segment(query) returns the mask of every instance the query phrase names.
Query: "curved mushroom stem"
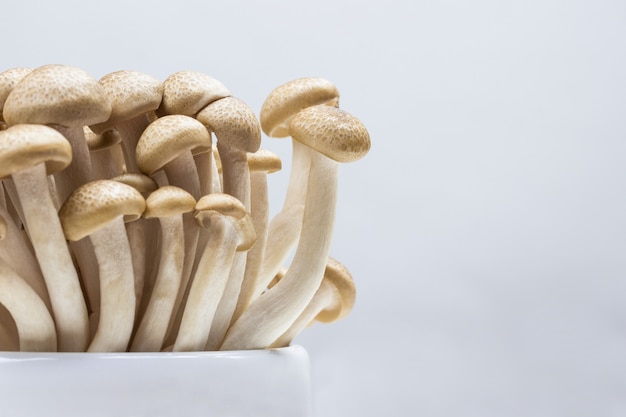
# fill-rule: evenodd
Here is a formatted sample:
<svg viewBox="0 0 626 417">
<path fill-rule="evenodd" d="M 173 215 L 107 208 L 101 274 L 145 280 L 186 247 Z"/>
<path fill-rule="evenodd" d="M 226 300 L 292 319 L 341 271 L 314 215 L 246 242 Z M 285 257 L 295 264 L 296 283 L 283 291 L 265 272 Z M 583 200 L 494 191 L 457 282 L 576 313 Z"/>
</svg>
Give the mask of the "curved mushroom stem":
<svg viewBox="0 0 626 417">
<path fill-rule="evenodd" d="M 157 274 L 145 312 L 142 316 L 140 324 L 135 334 L 131 347 L 131 351 L 159 351 L 163 344 L 174 307 L 176 296 L 179 290 L 183 271 L 184 245 L 184 232 L 182 214 L 177 216 L 159 218 L 162 232 L 161 237 L 161 252 Z"/>
<path fill-rule="evenodd" d="M 255 298 L 265 290 L 270 282 L 284 265 L 296 246 L 300 235 L 309 173 L 310 159 L 308 147 L 295 140 L 292 140 L 292 166 L 286 195 L 281 211 L 271 219 L 268 230 L 266 247 L 262 265 L 253 297 Z"/>
<path fill-rule="evenodd" d="M 83 297 L 78 277 L 71 258 L 56 209 L 50 195 L 46 178 L 46 169 L 42 163 L 34 167 L 12 174 L 25 217 L 32 244 L 42 272 L 50 298 L 53 314 L 58 332 L 58 346 L 60 351 L 84 351 L 88 341 L 89 329 L 86 306 Z"/>
<path fill-rule="evenodd" d="M 310 302 L 294 322 L 275 342 L 270 345 L 274 348 L 289 346 L 296 336 L 300 333 L 313 322 L 315 318 L 323 309 L 327 307 L 333 296 L 334 290 L 329 284 L 323 281 Z"/>
<path fill-rule="evenodd" d="M 134 321 L 135 311 L 135 301 L 134 274 L 132 265 L 131 252 L 122 215 L 118 216 L 108 224 L 92 233 L 90 237 L 100 267 L 100 313 L 98 325 L 95 335 L 88 348 L 88 352 L 120 352 L 126 350 L 130 339 Z"/>
<path fill-rule="evenodd" d="M 19 338 L 15 322 L 10 313 L 1 303 L 0 306 L 0 351 L 19 351 Z"/>
<path fill-rule="evenodd" d="M 0 260 L 4 261 L 15 270 L 20 272 L 25 281 L 33 288 L 39 297 L 43 300 L 50 312 L 52 312 L 49 296 L 43 276 L 38 263 L 33 253 L 22 232 L 16 225 L 4 206 L 0 206 L 0 220 L 4 220 L 6 227 L 6 232 L 4 238 L 0 238 Z"/>
<path fill-rule="evenodd" d="M 0 301 L 10 313 L 16 325 L 19 338 L 20 351 L 56 352 L 57 346 L 56 329 L 52 318 L 47 308 L 41 299 L 29 285 L 6 263 L 0 261 Z"/>
<path fill-rule="evenodd" d="M 211 229 L 209 239 L 198 265 L 191 286 L 174 346 L 172 351 L 193 351 L 204 350 L 209 335 L 212 330 L 212 326 L 217 308 L 224 291 L 230 272 L 230 266 L 235 256 L 238 239 L 235 229 L 230 221 L 217 215 L 211 222 Z"/>
<path fill-rule="evenodd" d="M 126 164 L 126 172 L 139 173 L 140 171 L 137 166 L 135 155 L 135 151 L 139 138 L 148 125 L 150 124 L 154 117 L 154 112 L 149 112 L 128 120 L 120 122 L 116 125 L 116 129 L 119 133 L 122 139 L 122 150 Z"/>
<path fill-rule="evenodd" d="M 312 153 L 310 172 L 302 226 L 302 232 L 294 258 L 283 279 L 254 302 L 250 306 L 229 329 L 220 350 L 266 348 L 279 338 L 293 323 L 302 312 L 310 301 L 320 285 L 330 251 L 332 233 L 334 224 L 337 188 L 337 179 L 338 163 L 318 153 Z"/>
</svg>

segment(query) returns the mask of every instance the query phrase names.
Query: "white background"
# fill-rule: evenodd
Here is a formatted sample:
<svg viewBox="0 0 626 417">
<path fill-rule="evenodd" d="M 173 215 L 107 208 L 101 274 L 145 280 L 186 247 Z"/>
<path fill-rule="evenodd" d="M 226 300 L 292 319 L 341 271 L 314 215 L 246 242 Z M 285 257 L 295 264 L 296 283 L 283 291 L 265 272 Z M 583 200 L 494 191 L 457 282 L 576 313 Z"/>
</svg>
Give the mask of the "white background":
<svg viewBox="0 0 626 417">
<path fill-rule="evenodd" d="M 311 327 L 296 340 L 311 353 L 316 416 L 626 416 L 626 4 L 622 1 L 330 1 L 114 1 L 5 1 L 0 9 L 1 69 L 57 63 L 79 66 L 97 78 L 119 69 L 139 70 L 161 78 L 186 68 L 214 75 L 258 113 L 265 96 L 278 85 L 301 76 L 324 76 L 341 89 L 341 106 L 361 119 L 371 132 L 372 150 L 363 160 L 341 167 L 340 196 L 332 255 L 349 267 L 358 285 L 358 302 L 352 314 L 342 322 Z M 264 138 L 263 145 L 284 157 L 284 170 L 271 179 L 273 211 L 280 207 L 289 168 L 289 141 Z"/>
</svg>

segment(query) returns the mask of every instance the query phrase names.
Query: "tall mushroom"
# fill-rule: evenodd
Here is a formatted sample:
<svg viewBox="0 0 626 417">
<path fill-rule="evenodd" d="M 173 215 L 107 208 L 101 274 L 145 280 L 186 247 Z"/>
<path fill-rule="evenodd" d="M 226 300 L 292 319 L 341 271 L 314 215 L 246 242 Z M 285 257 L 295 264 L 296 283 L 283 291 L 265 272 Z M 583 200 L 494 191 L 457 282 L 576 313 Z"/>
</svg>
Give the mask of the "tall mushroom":
<svg viewBox="0 0 626 417">
<path fill-rule="evenodd" d="M 221 347 L 222 350 L 266 348 L 286 331 L 303 311 L 320 285 L 330 250 L 335 213 L 337 186 L 337 178 L 339 162 L 350 162 L 360 159 L 370 150 L 370 137 L 363 124 L 355 117 L 346 112 L 335 107 L 321 105 L 304 109 L 291 119 L 289 126 L 289 132 L 293 138 L 311 148 L 311 160 L 301 235 L 293 260 L 283 279 L 256 300 L 239 318 L 230 328 Z"/>
<path fill-rule="evenodd" d="M 248 211 L 250 208 L 250 176 L 247 158 L 248 152 L 255 152 L 259 149 L 261 140 L 261 130 L 260 125 L 253 111 L 241 100 L 234 97 L 226 97 L 215 101 L 205 107 L 195 117 L 215 134 L 222 168 L 223 192 L 233 196 L 242 202 Z M 225 292 L 217 312 L 211 334 L 209 338 L 209 348 L 218 348 L 231 322 L 235 310 L 245 271 L 246 253 L 238 253 L 235 257 Z"/>
<path fill-rule="evenodd" d="M 195 217 L 199 224 L 209 231 L 209 239 L 200 259 L 192 282 L 173 351 L 187 351 L 204 350 L 210 334 L 218 304 L 223 295 L 229 276 L 230 268 L 236 252 L 243 252 L 250 249 L 256 238 L 251 220 L 242 202 L 228 194 L 214 193 L 202 197 L 196 204 Z"/>
<path fill-rule="evenodd" d="M 145 311 L 142 315 L 131 346 L 131 351 L 161 351 L 182 279 L 184 254 L 184 237 L 183 214 L 194 210 L 196 201 L 190 193 L 178 187 L 170 186 L 163 186 L 151 193 L 146 200 L 145 218 L 158 218 L 161 228 L 161 248 L 157 273 Z"/>
<path fill-rule="evenodd" d="M 0 178 L 11 176 L 15 184 L 17 192 L 24 214 L 26 227 L 46 284 L 58 333 L 58 345 L 60 351 L 84 351 L 88 342 L 89 328 L 86 307 L 79 281 L 48 186 L 46 175 L 62 170 L 69 165 L 72 157 L 70 144 L 60 133 L 46 126 L 19 124 L 0 132 Z"/>
<path fill-rule="evenodd" d="M 326 323 L 337 321 L 346 316 L 352 309 L 354 305 L 356 292 L 354 282 L 351 275 L 345 266 L 333 258 L 329 258 L 326 266 L 322 283 L 309 303 L 294 323 L 271 345 L 274 347 L 281 347 L 288 346 L 301 331 L 315 321 Z"/>
<path fill-rule="evenodd" d="M 287 190 L 281 211 L 272 218 L 269 226 L 268 239 L 263 265 L 258 278 L 258 285 L 255 296 L 264 290 L 268 284 L 284 264 L 297 242 L 300 235 L 308 177 L 310 160 L 307 147 L 292 139 L 292 160 L 290 176 Z M 288 126 L 291 119 L 300 111 L 311 106 L 319 105 L 338 106 L 339 93 L 335 85 L 326 79 L 315 77 L 306 77 L 290 81 L 276 88 L 268 95 L 263 104 L 260 113 L 260 121 L 262 129 L 269 137 L 280 138 L 289 136 Z"/>
<path fill-rule="evenodd" d="M 95 335 L 87 350 L 93 352 L 110 351 L 125 351 L 130 340 L 135 314 L 135 304 L 134 275 L 130 248 L 124 223 L 140 218 L 145 209 L 145 200 L 137 190 L 123 183 L 111 180 L 98 180 L 83 185 L 68 197 L 58 212 L 67 240 L 75 241 L 88 237 L 92 243 L 99 266 L 100 292 L 99 318 Z"/>
<path fill-rule="evenodd" d="M 233 316 L 234 321 L 246 309 L 256 294 L 256 289 L 258 285 L 258 278 L 265 252 L 269 214 L 267 174 L 277 172 L 283 167 L 279 156 L 265 149 L 261 149 L 256 152 L 248 154 L 248 161 L 250 173 L 251 191 L 251 198 L 250 213 L 257 238 L 255 245 L 248 251 L 246 261 L 244 276 L 235 312 Z"/>
</svg>

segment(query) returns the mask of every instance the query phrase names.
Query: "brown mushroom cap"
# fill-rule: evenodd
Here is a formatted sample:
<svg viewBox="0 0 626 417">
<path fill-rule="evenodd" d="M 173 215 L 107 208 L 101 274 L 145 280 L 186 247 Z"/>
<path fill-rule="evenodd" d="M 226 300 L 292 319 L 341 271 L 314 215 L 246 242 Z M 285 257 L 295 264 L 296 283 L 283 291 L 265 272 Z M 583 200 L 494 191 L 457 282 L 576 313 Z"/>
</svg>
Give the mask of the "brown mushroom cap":
<svg viewBox="0 0 626 417">
<path fill-rule="evenodd" d="M 196 118 L 203 124 L 208 127 L 214 132 L 219 144 L 232 148 L 247 152 L 255 152 L 259 149 L 261 141 L 261 132 L 260 125 L 254 113 L 247 104 L 241 100 L 234 97 L 225 97 L 208 105 L 197 114 Z"/>
<path fill-rule="evenodd" d="M 72 159 L 71 146 L 65 137 L 57 131 L 47 126 L 39 125 L 22 124 L 13 126 L 0 132 L 0 178 L 5 178 L 15 172 L 32 167 L 41 163 L 45 163 L 48 174 L 53 174 L 67 167 Z"/>
<path fill-rule="evenodd" d="M 329 258 L 327 264 L 324 275 L 324 280 L 332 287 L 335 294 L 334 298 L 335 302 L 330 305 L 323 310 L 316 316 L 316 320 L 325 323 L 336 321 L 346 316 L 353 308 L 355 301 L 356 294 L 355 285 L 351 275 L 347 268 L 333 258 Z"/>
<path fill-rule="evenodd" d="M 231 217 L 235 222 L 238 229 L 241 234 L 240 243 L 237 248 L 237 251 L 245 251 L 251 248 L 254 244 L 256 240 L 256 234 L 250 217 L 243 203 L 236 198 L 228 194 L 220 193 L 214 193 L 203 196 L 196 204 L 194 216 L 199 225 L 206 229 L 210 229 L 211 218 L 216 215 Z"/>
<path fill-rule="evenodd" d="M 289 136 L 288 125 L 291 118 L 301 110 L 308 107 L 324 104 L 334 106 L 338 105 L 339 93 L 336 87 L 329 81 L 322 78 L 308 77 L 293 80 L 282 85 L 273 90 L 268 96 L 262 106 L 260 113 L 260 121 L 262 129 L 268 136 L 280 138 Z"/>
<path fill-rule="evenodd" d="M 253 153 L 248 153 L 247 155 L 248 165 L 251 172 L 258 172 L 273 173 L 278 171 L 282 169 L 282 162 L 279 156 L 272 152 L 268 150 L 264 149 L 260 149 Z"/>
<path fill-rule="evenodd" d="M 109 119 L 105 122 L 90 126 L 97 133 L 101 133 L 121 122 L 128 120 L 157 109 L 161 103 L 163 94 L 163 85 L 159 80 L 147 74 L 135 71 L 125 70 L 121 70 L 103 76 L 98 82 L 109 99 L 111 103 L 112 109 Z"/>
<path fill-rule="evenodd" d="M 145 209 L 145 200 L 135 188 L 117 181 L 109 180 L 98 180 L 86 184 L 78 188 L 63 204 L 59 211 L 59 215 L 66 238 L 72 241 L 79 240 L 89 235 L 107 224 L 116 217 L 123 216 L 125 221 L 131 221 L 141 217 Z"/>
<path fill-rule="evenodd" d="M 146 209 L 143 215 L 146 218 L 168 217 L 193 211 L 196 205 L 196 201 L 192 195 L 184 189 L 177 187 L 168 185 L 159 188 L 150 194 L 146 200 Z"/>
<path fill-rule="evenodd" d="M 0 120 L 4 120 L 3 119 L 2 115 L 5 102 L 9 94 L 22 78 L 33 71 L 29 68 L 23 68 L 19 67 L 9 69 L 0 73 Z"/>
<path fill-rule="evenodd" d="M 8 125 L 14 125 L 23 123 L 54 124 L 69 127 L 79 127 L 99 123 L 107 120 L 111 112 L 111 104 L 97 81 L 84 71 L 78 68 L 61 65 L 48 65 L 37 68 L 25 76 L 13 89 L 7 98 L 4 106 L 3 115 Z"/>
<path fill-rule="evenodd" d="M 192 117 L 181 115 L 169 115 L 157 119 L 148 126 L 141 136 L 137 144 L 136 153 L 137 164 L 140 170 L 147 175 L 151 175 L 176 158 L 183 152 L 192 151 L 197 148 L 207 149 L 211 147 L 211 137 L 205 126 Z"/>
<path fill-rule="evenodd" d="M 138 173 L 124 173 L 110 179 L 120 182 L 133 187 L 143 195 L 149 194 L 157 190 L 158 186 L 157 182 L 152 178 L 146 175 Z"/>
<path fill-rule="evenodd" d="M 163 100 L 159 110 L 159 114 L 179 114 L 189 116 L 194 116 L 202 109 L 212 102 L 225 97 L 231 96 L 231 92 L 218 80 L 208 75 L 199 72 L 191 71 L 179 71 L 169 76 L 163 83 Z"/>
<path fill-rule="evenodd" d="M 292 118 L 289 127 L 289 132 L 294 139 L 310 147 L 332 159 L 339 162 L 353 162 L 365 156 L 369 150 L 371 145 L 368 131 L 359 119 L 347 112 L 335 107 L 321 105 L 307 108 L 302 110 Z"/>
</svg>

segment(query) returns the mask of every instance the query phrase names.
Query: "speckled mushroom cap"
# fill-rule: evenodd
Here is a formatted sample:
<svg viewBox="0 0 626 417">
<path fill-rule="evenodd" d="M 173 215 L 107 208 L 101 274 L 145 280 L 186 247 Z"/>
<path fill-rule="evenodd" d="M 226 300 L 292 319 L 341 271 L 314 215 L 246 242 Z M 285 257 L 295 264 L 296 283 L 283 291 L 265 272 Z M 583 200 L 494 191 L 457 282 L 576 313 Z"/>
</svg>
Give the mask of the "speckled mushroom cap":
<svg viewBox="0 0 626 417">
<path fill-rule="evenodd" d="M 195 209 L 196 201 L 192 195 L 184 189 L 174 186 L 167 185 L 159 188 L 150 194 L 146 200 L 146 209 L 143 215 L 146 218 L 168 217 L 191 212 Z"/>
<path fill-rule="evenodd" d="M 282 162 L 279 156 L 272 152 L 266 149 L 260 149 L 253 153 L 247 153 L 247 159 L 250 172 L 258 172 L 273 173 L 281 170 L 282 166 Z"/>
<path fill-rule="evenodd" d="M 182 115 L 169 115 L 157 119 L 146 128 L 138 141 L 136 149 L 136 161 L 140 171 L 147 175 L 151 175 L 176 158 L 183 152 L 192 151 L 197 148 L 211 149 L 211 137 L 205 126 L 194 118 Z"/>
<path fill-rule="evenodd" d="M 98 82 L 109 99 L 111 103 L 112 109 L 109 119 L 105 122 L 90 126 L 97 133 L 101 133 L 121 122 L 128 120 L 157 109 L 161 104 L 163 93 L 163 86 L 161 82 L 150 75 L 135 71 L 127 70 L 121 70 L 103 76 Z"/>
<path fill-rule="evenodd" d="M 356 117 L 345 111 L 335 107 L 320 105 L 307 108 L 301 111 L 292 118 L 288 128 L 292 138 L 312 148 L 338 162 L 353 162 L 365 156 L 370 148 L 370 138 L 367 129 Z"/>
<path fill-rule="evenodd" d="M 24 123 L 53 124 L 69 127 L 79 127 L 99 123 L 107 120 L 111 112 L 111 104 L 97 81 L 84 71 L 75 67 L 60 65 L 48 65 L 37 68 L 25 76 L 13 89 L 7 98 L 4 106 L 3 115 L 7 124 L 12 125 Z"/>
<path fill-rule="evenodd" d="M 143 197 L 135 188 L 117 181 L 109 180 L 98 180 L 83 185 L 75 190 L 62 205 L 59 211 L 59 216 L 66 238 L 71 241 L 80 240 L 101 228 L 117 217 L 123 216 L 125 221 L 137 220 L 143 213 L 145 209 L 145 201 Z"/>
<path fill-rule="evenodd" d="M 160 115 L 173 114 L 178 114 L 190 116 L 194 116 L 202 109 L 212 102 L 225 97 L 232 96 L 231 92 L 218 80 L 206 74 L 194 71 L 180 71 L 170 75 L 163 83 L 163 100 L 158 112 Z"/>
<path fill-rule="evenodd" d="M 220 142 L 226 146 L 246 152 L 255 152 L 259 149 L 261 141 L 261 131 L 259 122 L 254 113 L 247 104 L 241 100 L 234 97 L 225 97 L 208 105 L 198 113 L 196 117 L 200 122 L 208 127 L 214 132 L 219 144 Z"/>
<path fill-rule="evenodd" d="M 0 73 L 0 120 L 3 120 L 2 114 L 3 112 L 4 104 L 9 94 L 21 79 L 32 71 L 32 69 L 19 67 L 9 69 Z"/>
<path fill-rule="evenodd" d="M 0 178 L 4 178 L 23 169 L 29 168 L 41 163 L 45 163 L 48 174 L 53 174 L 65 168 L 71 163 L 72 157 L 71 145 L 64 136 L 52 128 L 41 125 L 22 124 L 13 126 L 0 132 Z"/>
<path fill-rule="evenodd" d="M 333 303 L 316 315 L 316 320 L 321 322 L 328 323 L 338 320 L 346 316 L 352 309 L 355 303 L 356 291 L 354 282 L 352 276 L 345 266 L 333 258 L 329 258 L 325 270 L 324 279 L 332 288 L 335 296 Z"/>
<path fill-rule="evenodd" d="M 250 249 L 254 244 L 256 240 L 256 234 L 253 227 L 252 220 L 242 202 L 236 198 L 228 194 L 222 193 L 211 193 L 200 198 L 196 204 L 194 216 L 199 225 L 206 229 L 210 229 L 211 217 L 218 215 L 231 217 L 241 234 L 240 242 L 236 251 L 245 251 Z"/>
<path fill-rule="evenodd" d="M 263 103 L 260 113 L 260 121 L 262 129 L 268 136 L 279 138 L 289 136 L 288 124 L 291 118 L 302 109 L 313 106 L 325 104 L 326 105 L 337 106 L 339 99 L 339 93 L 335 85 L 326 79 L 313 77 L 306 77 L 293 80 L 278 87 L 271 92 Z"/>
</svg>

